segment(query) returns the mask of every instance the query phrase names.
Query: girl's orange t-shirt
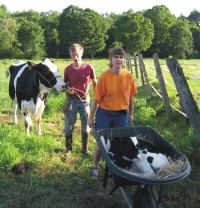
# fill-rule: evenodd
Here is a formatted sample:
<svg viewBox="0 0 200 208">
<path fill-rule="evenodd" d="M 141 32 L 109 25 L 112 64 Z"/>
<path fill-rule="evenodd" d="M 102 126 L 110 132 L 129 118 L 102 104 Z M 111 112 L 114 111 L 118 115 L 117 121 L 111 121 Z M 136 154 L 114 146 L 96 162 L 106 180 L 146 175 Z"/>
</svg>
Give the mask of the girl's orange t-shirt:
<svg viewBox="0 0 200 208">
<path fill-rule="evenodd" d="M 120 74 L 114 74 L 109 70 L 107 70 L 99 76 L 96 88 L 95 89 L 94 96 L 94 100 L 98 101 L 100 107 L 106 110 L 116 111 L 119 110 L 123 110 L 128 109 L 130 96 L 137 94 L 137 89 L 134 81 L 133 76 L 128 70 L 125 69 L 124 68 Z"/>
</svg>

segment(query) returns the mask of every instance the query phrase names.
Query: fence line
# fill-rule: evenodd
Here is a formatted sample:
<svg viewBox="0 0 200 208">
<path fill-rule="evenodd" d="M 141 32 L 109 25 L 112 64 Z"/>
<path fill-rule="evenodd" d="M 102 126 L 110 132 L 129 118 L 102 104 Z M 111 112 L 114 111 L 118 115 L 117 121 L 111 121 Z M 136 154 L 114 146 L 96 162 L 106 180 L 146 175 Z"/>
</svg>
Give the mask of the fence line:
<svg viewBox="0 0 200 208">
<path fill-rule="evenodd" d="M 148 77 L 143 60 L 142 55 L 138 54 L 139 63 L 142 81 L 142 86 L 146 85 L 145 84 L 144 81 L 146 82 L 147 88 L 150 96 L 152 96 L 152 92 L 149 89 L 149 87 L 154 90 L 159 97 L 162 98 L 166 108 L 167 115 L 170 119 L 173 117 L 171 109 L 171 107 L 186 118 L 189 118 L 190 123 L 196 134 L 198 139 L 200 140 L 200 113 L 197 106 L 197 102 L 195 102 L 188 85 L 184 74 L 182 69 L 175 58 L 171 59 L 168 59 L 166 62 L 168 68 L 174 81 L 175 85 L 176 88 L 173 87 L 175 89 L 178 91 L 179 101 L 179 103 L 184 112 L 176 108 L 176 107 L 169 103 L 169 101 L 165 85 L 165 83 L 159 63 L 157 54 L 153 55 L 155 67 L 162 95 L 158 92 L 153 85 L 149 83 Z M 167 84 L 172 87 L 170 83 Z M 197 80 L 196 76 L 195 79 L 192 80 Z"/>
</svg>

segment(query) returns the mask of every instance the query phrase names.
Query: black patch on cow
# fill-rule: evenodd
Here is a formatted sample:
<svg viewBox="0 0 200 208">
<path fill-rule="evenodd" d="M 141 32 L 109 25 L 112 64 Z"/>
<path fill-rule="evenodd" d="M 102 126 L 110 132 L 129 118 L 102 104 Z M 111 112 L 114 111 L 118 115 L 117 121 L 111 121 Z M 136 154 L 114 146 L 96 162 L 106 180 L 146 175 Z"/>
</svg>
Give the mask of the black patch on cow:
<svg viewBox="0 0 200 208">
<path fill-rule="evenodd" d="M 152 164 L 153 160 L 153 157 L 152 156 L 148 156 L 147 159 L 148 163 L 151 164 Z"/>
<path fill-rule="evenodd" d="M 143 155 L 144 154 L 147 154 L 147 151 L 146 150 L 142 150 Z"/>
<path fill-rule="evenodd" d="M 25 63 L 17 66 L 11 65 L 9 68 L 10 75 L 9 90 L 9 94 L 12 100 L 15 98 L 15 91 L 14 84 L 14 80 L 20 69 L 25 65 L 27 64 Z"/>
<path fill-rule="evenodd" d="M 117 165 L 122 168 L 130 168 L 132 161 L 133 158 L 137 158 L 138 154 L 139 154 L 138 150 L 135 145 L 130 138 L 131 137 L 114 137 L 111 141 L 111 147 L 109 151 L 114 155 L 110 156 L 112 157 L 113 162 Z"/>
<path fill-rule="evenodd" d="M 154 145 L 144 140 L 139 140 L 139 144 L 140 144 L 139 148 L 141 149 L 145 149 L 149 152 L 154 153 L 160 153 L 160 150 Z"/>
<path fill-rule="evenodd" d="M 46 87 L 51 88 L 57 83 L 57 82 L 56 78 L 51 70 L 44 64 L 40 63 L 41 64 L 38 64 L 36 69 L 39 75 L 39 76 L 41 83 L 45 85 Z"/>
</svg>

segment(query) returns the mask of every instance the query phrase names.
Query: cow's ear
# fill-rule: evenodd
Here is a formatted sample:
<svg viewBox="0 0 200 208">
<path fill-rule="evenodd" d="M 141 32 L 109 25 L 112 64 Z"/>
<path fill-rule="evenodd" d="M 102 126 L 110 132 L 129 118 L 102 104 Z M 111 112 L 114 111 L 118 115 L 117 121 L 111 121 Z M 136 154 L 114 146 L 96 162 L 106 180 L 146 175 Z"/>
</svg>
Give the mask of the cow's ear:
<svg viewBox="0 0 200 208">
<path fill-rule="evenodd" d="M 34 68 L 35 64 L 29 61 L 27 61 L 28 65 L 28 69 L 31 70 Z"/>
</svg>

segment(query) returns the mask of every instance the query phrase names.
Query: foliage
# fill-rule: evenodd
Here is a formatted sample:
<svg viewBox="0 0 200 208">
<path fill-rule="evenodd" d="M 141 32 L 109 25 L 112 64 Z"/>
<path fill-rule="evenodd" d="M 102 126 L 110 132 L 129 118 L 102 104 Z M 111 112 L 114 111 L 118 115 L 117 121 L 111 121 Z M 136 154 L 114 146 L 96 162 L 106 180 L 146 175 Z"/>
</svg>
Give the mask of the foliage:
<svg viewBox="0 0 200 208">
<path fill-rule="evenodd" d="M 143 15 L 145 16 L 143 17 L 149 18 L 154 26 L 154 36 L 153 43 L 150 48 L 149 51 L 153 52 L 152 53 L 156 52 L 160 54 L 163 58 L 163 55 L 171 55 L 170 52 L 170 48 L 168 48 L 168 44 L 170 40 L 170 37 L 169 30 L 174 23 L 175 25 L 176 19 L 171 13 L 167 7 L 163 5 L 158 5 L 160 6 L 155 6 L 151 9 L 146 10 Z"/>
<path fill-rule="evenodd" d="M 194 26 L 195 27 L 191 27 L 191 30 L 193 39 L 194 49 L 193 54 L 195 53 L 197 54 L 193 57 L 191 58 L 200 58 L 200 53 L 198 53 L 200 50 L 200 27 Z"/>
<path fill-rule="evenodd" d="M 117 20 L 115 24 L 114 36 L 116 41 L 123 43 L 123 47 L 125 48 L 127 52 L 134 53 L 139 53 L 140 51 L 144 51 L 148 49 L 151 46 L 154 33 L 153 26 L 150 21 L 150 20 L 142 16 L 143 15 L 139 12 L 137 13 L 129 13 L 120 15 Z"/>
<path fill-rule="evenodd" d="M 188 17 L 189 20 L 196 23 L 197 26 L 200 26 L 200 12 L 195 9 L 196 10 L 191 11 L 191 12 Z"/>
<path fill-rule="evenodd" d="M 84 46 L 85 52 L 86 54 L 90 54 L 92 55 L 99 51 L 103 50 L 105 47 L 105 40 L 107 39 L 106 32 L 108 27 L 106 22 L 101 15 L 100 15 L 96 12 L 90 9 L 86 9 L 84 10 L 76 6 L 72 5 L 63 10 L 63 11 L 60 16 L 59 27 L 60 40 L 61 52 L 60 50 L 61 56 L 66 56 L 68 49 L 69 45 L 70 45 L 74 42 L 80 43 Z"/>
<path fill-rule="evenodd" d="M 17 58 L 35 59 L 40 58 L 45 56 L 46 54 L 44 50 L 44 38 L 43 31 L 40 25 L 39 24 L 40 16 L 37 12 L 33 12 L 32 10 L 29 11 L 20 13 L 16 13 L 15 16 L 16 20 L 20 26 L 20 27 L 17 34 L 20 45 L 19 49 L 20 51 L 16 57 Z"/>
<path fill-rule="evenodd" d="M 0 43 L 1 41 L 0 48 L 0 57 L 3 58 L 11 58 L 16 55 L 16 51 L 17 47 L 19 44 L 17 40 L 17 32 L 19 28 L 19 25 L 14 18 L 12 18 L 8 11 L 7 11 L 5 7 L 1 6 L 0 7 Z"/>
<path fill-rule="evenodd" d="M 69 46 L 74 42 L 80 42 L 84 47 L 85 51 L 84 56 L 94 58 L 94 56 L 102 58 L 106 57 L 111 47 L 116 46 L 122 46 L 130 53 L 136 53 L 141 52 L 151 58 L 153 53 L 157 52 L 161 58 L 172 56 L 183 58 L 200 58 L 199 35 L 199 19 L 200 13 L 196 10 L 191 11 L 188 17 L 181 16 L 177 18 L 173 15 L 167 7 L 163 5 L 159 5 L 155 6 L 151 9 L 140 11 L 136 13 L 130 9 L 126 12 L 119 14 L 112 13 L 100 14 L 95 11 L 88 8 L 84 9 L 71 5 L 64 9 L 62 13 L 54 11 L 44 12 L 39 13 L 32 10 L 27 11 L 10 13 L 4 5 L 0 5 L 0 57 L 5 58 L 32 59 L 41 58 L 45 56 L 56 58 L 63 57 L 69 57 L 68 50 Z M 190 32 L 192 32 L 192 39 L 190 33 Z"/>
<path fill-rule="evenodd" d="M 52 57 L 59 58 L 59 45 L 60 43 L 58 30 L 59 20 L 60 13 L 59 13 L 55 11 L 48 11 L 50 12 L 42 13 L 41 12 L 42 17 L 41 22 L 41 27 L 43 28 L 44 32 L 46 53 L 47 53 L 47 57 Z"/>
<path fill-rule="evenodd" d="M 169 31 L 170 32 L 171 48 L 171 55 L 173 55 L 178 58 L 183 59 L 187 58 L 192 52 L 193 48 L 193 43 L 192 34 L 190 30 L 188 21 L 184 20 L 178 20 L 177 23 L 172 26 Z"/>
</svg>

